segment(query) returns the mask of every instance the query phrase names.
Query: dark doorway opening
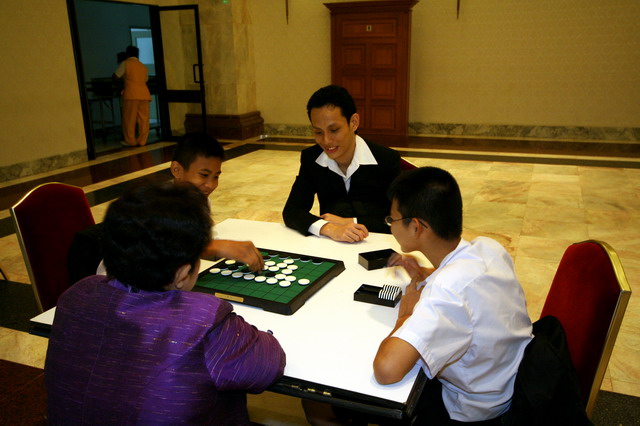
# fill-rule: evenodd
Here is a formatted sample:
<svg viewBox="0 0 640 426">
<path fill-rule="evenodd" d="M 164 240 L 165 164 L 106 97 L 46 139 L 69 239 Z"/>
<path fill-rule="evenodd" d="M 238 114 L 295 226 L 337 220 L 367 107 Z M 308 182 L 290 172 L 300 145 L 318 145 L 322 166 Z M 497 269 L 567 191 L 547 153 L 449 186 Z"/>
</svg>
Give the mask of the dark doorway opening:
<svg viewBox="0 0 640 426">
<path fill-rule="evenodd" d="M 165 8 L 140 4 L 98 0 L 67 0 L 87 143 L 88 158 L 92 159 L 122 149 L 121 100 L 122 82 L 113 80 L 112 75 L 118 65 L 118 53 L 123 52 L 129 44 L 140 48 L 139 60 L 148 68 L 149 74 L 148 86 L 151 93 L 149 144 L 164 140 L 174 140 L 184 133 L 184 115 L 196 113 L 205 116 L 204 97 L 204 82 L 202 76 L 202 57 L 200 43 L 198 9 L 196 5 L 187 5 Z M 177 63 L 182 68 L 167 67 L 168 63 Z M 171 57 L 165 62 L 165 52 L 170 52 Z"/>
</svg>

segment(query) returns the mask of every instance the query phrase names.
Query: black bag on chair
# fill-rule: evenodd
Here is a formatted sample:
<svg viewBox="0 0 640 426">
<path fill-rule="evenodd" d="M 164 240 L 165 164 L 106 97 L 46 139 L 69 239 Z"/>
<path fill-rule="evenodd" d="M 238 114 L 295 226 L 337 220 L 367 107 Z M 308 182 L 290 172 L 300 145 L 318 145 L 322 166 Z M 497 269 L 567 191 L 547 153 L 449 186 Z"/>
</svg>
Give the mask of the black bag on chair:
<svg viewBox="0 0 640 426">
<path fill-rule="evenodd" d="M 533 323 L 533 339 L 526 348 L 524 356 L 519 367 L 515 382 L 511 408 L 502 418 L 502 426 L 518 426 L 541 425 L 545 426 L 560 425 L 566 426 L 577 425 L 592 425 L 581 402 L 580 388 L 576 372 L 571 360 L 563 327 L 557 318 L 549 315 Z"/>
</svg>

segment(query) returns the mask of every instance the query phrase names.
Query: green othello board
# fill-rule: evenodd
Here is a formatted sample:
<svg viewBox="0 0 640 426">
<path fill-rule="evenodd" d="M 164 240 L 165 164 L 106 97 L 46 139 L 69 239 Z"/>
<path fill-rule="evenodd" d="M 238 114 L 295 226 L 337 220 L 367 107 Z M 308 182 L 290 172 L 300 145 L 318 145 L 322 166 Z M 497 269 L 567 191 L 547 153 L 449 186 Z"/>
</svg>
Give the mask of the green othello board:
<svg viewBox="0 0 640 426">
<path fill-rule="evenodd" d="M 201 273 L 196 284 L 195 291 L 211 293 L 221 298 L 261 308 L 268 311 L 286 315 L 291 315 L 303 305 L 307 299 L 333 278 L 341 273 L 345 268 L 342 261 L 266 249 L 259 249 L 265 261 L 265 269 L 259 273 L 252 272 L 246 265 L 230 260 L 223 259 Z"/>
</svg>

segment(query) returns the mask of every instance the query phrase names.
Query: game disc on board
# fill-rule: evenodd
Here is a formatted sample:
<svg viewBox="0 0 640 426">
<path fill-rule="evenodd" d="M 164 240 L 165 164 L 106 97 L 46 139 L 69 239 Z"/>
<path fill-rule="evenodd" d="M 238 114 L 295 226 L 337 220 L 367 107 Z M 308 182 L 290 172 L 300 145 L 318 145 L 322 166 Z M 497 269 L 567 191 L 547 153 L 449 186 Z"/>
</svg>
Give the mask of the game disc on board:
<svg viewBox="0 0 640 426">
<path fill-rule="evenodd" d="M 280 271 L 278 270 L 281 269 L 276 266 L 270 266 L 268 270 L 272 272 L 275 272 Z"/>
<path fill-rule="evenodd" d="M 293 264 L 291 265 L 289 265 L 287 269 L 292 270 L 290 271 L 294 271 L 298 269 L 298 266 Z"/>
<path fill-rule="evenodd" d="M 264 276 L 256 276 L 255 279 L 255 281 L 260 283 L 266 281 L 267 278 Z"/>
<path fill-rule="evenodd" d="M 288 264 L 293 264 L 294 262 L 294 260 L 292 259 L 287 259 L 283 260 L 283 263 Z"/>
<path fill-rule="evenodd" d="M 291 284 L 291 282 L 284 280 L 285 281 L 281 281 L 278 283 L 280 287 L 289 287 Z"/>
<path fill-rule="evenodd" d="M 279 272 L 281 272 L 281 274 L 288 275 L 292 273 L 293 271 L 290 269 L 283 269 Z"/>
<path fill-rule="evenodd" d="M 307 285 L 311 282 L 310 281 L 309 279 L 300 279 L 299 281 L 298 279 L 298 284 L 303 285 Z"/>
<path fill-rule="evenodd" d="M 221 275 L 226 276 L 231 275 L 232 273 L 232 271 L 227 269 L 228 270 L 223 270 L 221 271 Z"/>
<path fill-rule="evenodd" d="M 291 282 L 296 281 L 297 278 L 294 276 L 290 275 L 285 277 L 285 280 Z"/>
<path fill-rule="evenodd" d="M 225 263 L 227 265 L 231 265 L 236 264 L 236 261 L 234 260 L 228 259 L 230 260 L 226 260 Z"/>
<path fill-rule="evenodd" d="M 273 278 L 268 278 L 266 281 L 266 283 L 272 285 L 277 283 L 278 281 L 277 279 Z"/>
<path fill-rule="evenodd" d="M 279 268 L 286 268 L 287 266 L 287 264 L 283 262 L 282 263 L 278 263 L 276 266 Z"/>
<path fill-rule="evenodd" d="M 281 280 L 285 279 L 285 277 L 286 275 L 282 273 L 278 274 L 276 274 L 275 277 L 276 279 Z"/>
<path fill-rule="evenodd" d="M 277 264 L 275 263 L 277 262 L 273 261 L 269 260 L 271 261 L 267 261 L 263 264 L 265 264 L 265 266 L 273 266 Z"/>
<path fill-rule="evenodd" d="M 213 274 L 217 274 L 221 272 L 221 269 L 219 268 L 212 268 L 208 271 Z"/>
<path fill-rule="evenodd" d="M 247 274 L 242 277 L 246 280 L 253 280 L 255 277 L 255 275 L 253 274 Z"/>
<path fill-rule="evenodd" d="M 313 264 L 318 265 L 322 264 L 322 260 L 321 260 L 317 258 L 313 258 L 312 261 Z"/>
<path fill-rule="evenodd" d="M 239 278 L 243 276 L 244 274 L 241 272 L 233 272 L 232 275 L 233 278 Z"/>
<path fill-rule="evenodd" d="M 311 260 L 310 257 L 306 256 L 301 256 L 300 259 L 302 262 L 309 262 Z"/>
</svg>

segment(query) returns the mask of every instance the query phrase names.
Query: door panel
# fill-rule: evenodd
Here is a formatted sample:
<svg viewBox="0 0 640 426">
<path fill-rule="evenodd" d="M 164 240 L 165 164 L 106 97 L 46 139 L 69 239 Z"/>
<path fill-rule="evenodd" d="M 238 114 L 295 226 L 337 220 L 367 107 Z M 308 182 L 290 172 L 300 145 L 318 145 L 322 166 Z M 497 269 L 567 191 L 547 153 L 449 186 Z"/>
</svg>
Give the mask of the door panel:
<svg viewBox="0 0 640 426">
<path fill-rule="evenodd" d="M 198 5 L 185 5 L 182 6 L 156 7 L 152 9 L 152 20 L 155 24 L 154 29 L 157 33 L 155 51 L 159 52 L 156 62 L 161 70 L 158 74 L 165 76 L 159 83 L 159 107 L 162 118 L 163 128 L 163 133 L 167 139 L 176 139 L 186 132 L 185 122 L 188 115 L 201 116 L 203 127 L 206 122 L 205 89 L 205 83 L 202 71 L 202 56 L 198 9 Z"/>
</svg>

